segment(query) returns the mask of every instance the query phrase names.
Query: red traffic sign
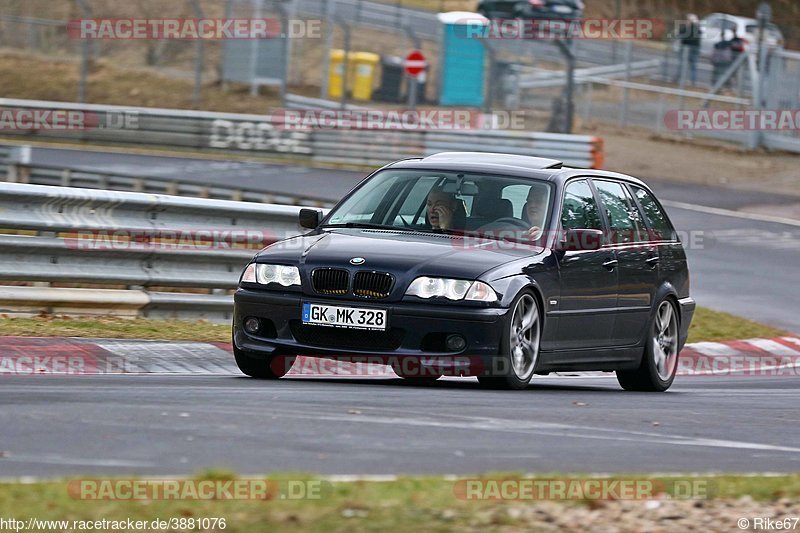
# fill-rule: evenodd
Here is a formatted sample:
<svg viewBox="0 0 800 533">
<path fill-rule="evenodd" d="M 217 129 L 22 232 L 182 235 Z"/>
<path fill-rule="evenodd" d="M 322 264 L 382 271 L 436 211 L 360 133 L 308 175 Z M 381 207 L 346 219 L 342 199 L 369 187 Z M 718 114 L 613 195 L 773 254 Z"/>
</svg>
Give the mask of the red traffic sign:
<svg viewBox="0 0 800 533">
<path fill-rule="evenodd" d="M 404 65 L 406 73 L 412 76 L 417 76 L 427 69 L 427 61 L 423 53 L 417 49 L 408 54 L 405 60 Z"/>
</svg>

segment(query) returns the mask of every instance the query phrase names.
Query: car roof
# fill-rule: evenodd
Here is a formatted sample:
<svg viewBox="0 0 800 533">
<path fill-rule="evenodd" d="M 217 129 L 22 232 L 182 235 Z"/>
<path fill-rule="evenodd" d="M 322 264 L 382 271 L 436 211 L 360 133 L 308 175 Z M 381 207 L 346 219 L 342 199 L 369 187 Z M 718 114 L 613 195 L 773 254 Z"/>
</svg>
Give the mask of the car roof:
<svg viewBox="0 0 800 533">
<path fill-rule="evenodd" d="M 443 152 L 424 157 L 410 158 L 397 161 L 383 168 L 429 170 L 436 171 L 485 173 L 544 180 L 562 184 L 571 178 L 585 176 L 623 180 L 649 189 L 645 183 L 634 177 L 614 172 L 565 166 L 563 162 L 555 159 L 509 154 L 473 152 Z"/>
<path fill-rule="evenodd" d="M 738 22 L 746 25 L 749 24 L 758 23 L 757 19 L 724 13 L 717 12 L 706 16 L 703 20 L 713 16 L 720 17 L 724 17 Z"/>
</svg>

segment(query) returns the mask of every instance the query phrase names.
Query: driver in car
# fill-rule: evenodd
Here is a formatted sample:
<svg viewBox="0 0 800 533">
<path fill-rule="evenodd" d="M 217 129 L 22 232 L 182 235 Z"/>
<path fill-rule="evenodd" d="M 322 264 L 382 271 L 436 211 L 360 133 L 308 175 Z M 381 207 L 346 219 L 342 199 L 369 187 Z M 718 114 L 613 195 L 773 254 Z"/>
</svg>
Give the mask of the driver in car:
<svg viewBox="0 0 800 533">
<path fill-rule="evenodd" d="M 454 194 L 445 192 L 440 189 L 433 189 L 428 195 L 426 203 L 426 208 L 429 221 L 433 229 L 453 229 L 455 215 L 458 208 L 459 201 Z"/>
</svg>

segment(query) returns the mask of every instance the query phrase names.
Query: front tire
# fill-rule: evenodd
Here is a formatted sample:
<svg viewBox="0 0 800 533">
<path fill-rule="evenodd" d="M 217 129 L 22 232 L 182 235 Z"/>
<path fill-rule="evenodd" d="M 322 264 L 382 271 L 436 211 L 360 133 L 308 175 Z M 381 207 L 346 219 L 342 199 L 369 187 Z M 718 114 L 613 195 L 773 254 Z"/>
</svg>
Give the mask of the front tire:
<svg viewBox="0 0 800 533">
<path fill-rule="evenodd" d="M 481 385 L 491 388 L 514 390 L 520 390 L 526 388 L 534 374 L 538 360 L 542 327 L 541 312 L 537 300 L 530 291 L 523 291 L 515 299 L 511 306 L 510 319 L 501 343 L 501 349 L 498 361 L 499 369 L 489 369 L 489 373 L 478 378 Z M 498 370 L 503 375 L 499 376 L 492 375 Z"/>
<path fill-rule="evenodd" d="M 252 378 L 263 380 L 276 380 L 285 376 L 291 368 L 295 358 L 294 356 L 272 355 L 265 357 L 258 357 L 238 349 L 234 344 L 233 352 L 236 363 L 241 372 Z"/>
<path fill-rule="evenodd" d="M 678 313 L 672 300 L 666 299 L 659 304 L 648 327 L 646 345 L 641 364 L 635 371 L 616 371 L 617 379 L 622 388 L 629 391 L 662 392 L 667 390 L 673 383 L 677 369 L 679 337 L 679 326 Z"/>
</svg>

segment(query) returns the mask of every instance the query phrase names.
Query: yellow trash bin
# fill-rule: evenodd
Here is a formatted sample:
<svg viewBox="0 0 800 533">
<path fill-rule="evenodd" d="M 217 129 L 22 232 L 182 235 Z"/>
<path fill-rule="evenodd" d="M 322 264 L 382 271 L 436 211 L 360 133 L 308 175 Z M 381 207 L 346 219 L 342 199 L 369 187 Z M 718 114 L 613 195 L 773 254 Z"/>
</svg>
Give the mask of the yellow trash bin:
<svg viewBox="0 0 800 533">
<path fill-rule="evenodd" d="M 351 81 L 353 99 L 365 101 L 371 100 L 373 91 L 374 82 L 377 66 L 380 61 L 380 55 L 367 52 L 356 52 L 350 54 L 349 61 L 354 67 L 354 74 L 350 77 Z"/>
<path fill-rule="evenodd" d="M 349 91 L 354 99 L 361 100 L 371 100 L 376 69 L 381 57 L 377 54 L 366 52 L 349 52 L 348 57 L 348 73 L 347 78 Z M 345 51 L 333 48 L 330 52 L 330 70 L 328 88 L 328 96 L 333 99 L 341 98 L 344 82 L 345 74 L 344 66 L 345 60 Z"/>
<path fill-rule="evenodd" d="M 328 88 L 328 96 L 331 98 L 337 99 L 341 97 L 343 89 L 344 77 L 344 64 L 345 54 L 343 50 L 333 49 L 330 52 L 330 64 Z"/>
</svg>

